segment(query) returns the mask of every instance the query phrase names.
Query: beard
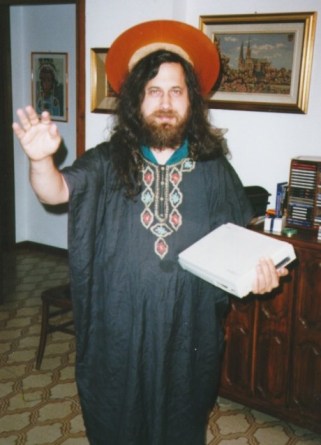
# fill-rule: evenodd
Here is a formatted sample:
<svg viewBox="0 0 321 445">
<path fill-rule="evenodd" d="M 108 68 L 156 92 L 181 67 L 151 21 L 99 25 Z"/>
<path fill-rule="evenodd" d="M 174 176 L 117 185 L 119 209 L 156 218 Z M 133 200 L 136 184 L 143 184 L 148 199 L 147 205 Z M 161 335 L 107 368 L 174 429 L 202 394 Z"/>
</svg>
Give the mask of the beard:
<svg viewBox="0 0 321 445">
<path fill-rule="evenodd" d="M 180 116 L 177 112 L 171 110 L 167 111 L 162 110 L 158 110 L 146 117 L 142 116 L 141 138 L 142 144 L 159 150 L 167 148 L 175 149 L 180 146 L 186 137 L 189 119 L 190 117 L 190 109 L 188 109 L 184 116 Z M 158 123 L 156 119 L 160 117 L 176 118 L 176 123 L 162 122 Z"/>
</svg>

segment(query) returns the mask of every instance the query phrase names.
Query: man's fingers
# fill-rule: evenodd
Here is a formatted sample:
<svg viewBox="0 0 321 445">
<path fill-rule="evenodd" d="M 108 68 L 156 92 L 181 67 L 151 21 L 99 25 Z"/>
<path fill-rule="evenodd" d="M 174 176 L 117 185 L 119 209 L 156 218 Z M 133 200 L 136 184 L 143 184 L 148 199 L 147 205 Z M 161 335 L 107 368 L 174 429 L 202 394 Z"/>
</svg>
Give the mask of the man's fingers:
<svg viewBox="0 0 321 445">
<path fill-rule="evenodd" d="M 46 124 L 50 124 L 51 122 L 51 117 L 49 113 L 50 112 L 44 111 L 41 115 L 41 123 Z"/>
<path fill-rule="evenodd" d="M 26 131 L 31 128 L 31 123 L 29 119 L 29 117 L 25 110 L 21 109 L 18 109 L 17 111 L 17 115 L 19 119 L 21 128 Z"/>
<path fill-rule="evenodd" d="M 54 138 L 58 136 L 58 129 L 57 125 L 54 124 L 50 122 L 47 123 L 50 124 L 51 124 L 49 130 L 49 132 L 50 136 Z"/>
<path fill-rule="evenodd" d="M 51 123 L 51 119 L 50 114 L 46 111 L 41 114 L 41 119 L 39 119 L 39 117 L 35 110 L 32 106 L 28 106 L 24 109 L 21 108 L 17 110 L 17 115 L 19 118 L 22 127 L 26 132 L 32 126 L 34 126 L 40 123 L 47 124 Z"/>
<path fill-rule="evenodd" d="M 16 135 L 19 139 L 25 134 L 24 130 L 22 129 L 18 123 L 14 122 L 12 125 L 13 130 Z"/>
<path fill-rule="evenodd" d="M 43 124 L 48 125 L 52 123 L 50 114 L 46 111 L 42 113 L 40 118 L 32 106 L 28 106 L 24 109 L 21 108 L 17 110 L 17 115 L 19 119 L 20 124 L 14 123 L 12 127 L 16 135 L 20 138 L 33 127 L 39 124 Z M 54 125 L 50 128 L 50 132 L 52 136 L 57 136 L 57 129 Z"/>
<path fill-rule="evenodd" d="M 277 270 L 277 273 L 279 277 L 283 277 L 288 275 L 289 274 L 289 270 L 287 268 L 283 267 L 283 268 Z"/>
<path fill-rule="evenodd" d="M 260 294 L 268 292 L 279 285 L 279 277 L 272 260 L 270 259 L 261 259 L 256 269 L 257 273 L 256 281 L 255 282 L 253 288 L 254 293 Z"/>
</svg>

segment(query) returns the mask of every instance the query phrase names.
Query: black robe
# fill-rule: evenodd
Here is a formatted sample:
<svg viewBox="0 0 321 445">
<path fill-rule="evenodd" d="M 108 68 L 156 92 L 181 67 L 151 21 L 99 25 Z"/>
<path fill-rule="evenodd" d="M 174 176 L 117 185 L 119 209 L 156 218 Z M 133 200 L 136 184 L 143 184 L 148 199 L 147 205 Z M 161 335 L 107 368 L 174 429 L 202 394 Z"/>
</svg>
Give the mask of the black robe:
<svg viewBox="0 0 321 445">
<path fill-rule="evenodd" d="M 92 445 L 204 445 L 208 415 L 214 404 L 217 396 L 223 339 L 222 322 L 229 298 L 224 292 L 183 270 L 177 263 L 178 253 L 222 223 L 231 222 L 244 225 L 248 223 L 252 213 L 240 180 L 225 157 L 205 162 L 194 162 L 187 158 L 173 165 L 157 166 L 147 161 L 144 163 L 142 192 L 134 200 L 125 198 L 123 190 L 116 186 L 115 173 L 110 157 L 110 143 L 104 143 L 89 151 L 63 172 L 70 191 L 69 230 L 69 246 L 71 282 L 77 342 L 76 379 L 88 437 Z"/>
</svg>

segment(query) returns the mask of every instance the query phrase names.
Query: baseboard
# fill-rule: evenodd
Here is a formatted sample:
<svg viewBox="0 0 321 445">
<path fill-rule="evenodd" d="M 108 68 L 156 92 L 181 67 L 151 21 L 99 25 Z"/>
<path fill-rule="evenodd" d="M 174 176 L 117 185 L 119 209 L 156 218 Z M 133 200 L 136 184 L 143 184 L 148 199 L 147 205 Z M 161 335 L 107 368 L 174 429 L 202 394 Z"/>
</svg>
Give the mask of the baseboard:
<svg viewBox="0 0 321 445">
<path fill-rule="evenodd" d="M 34 242 L 30 241 L 25 241 L 21 242 L 15 244 L 15 250 L 22 250 L 35 251 L 59 255 L 67 257 L 68 255 L 68 250 L 66 249 L 52 246 Z"/>
</svg>

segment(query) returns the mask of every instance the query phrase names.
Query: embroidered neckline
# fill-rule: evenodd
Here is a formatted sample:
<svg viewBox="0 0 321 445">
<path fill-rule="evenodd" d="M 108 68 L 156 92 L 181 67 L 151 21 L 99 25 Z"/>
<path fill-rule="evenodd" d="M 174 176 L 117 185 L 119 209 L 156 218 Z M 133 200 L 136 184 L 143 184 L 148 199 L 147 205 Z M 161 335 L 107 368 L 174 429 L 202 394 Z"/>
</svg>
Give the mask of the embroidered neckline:
<svg viewBox="0 0 321 445">
<path fill-rule="evenodd" d="M 168 165 L 156 165 L 147 159 L 143 168 L 142 175 L 143 189 L 141 195 L 141 200 L 144 204 L 144 208 L 141 214 L 141 223 L 146 229 L 151 231 L 156 238 L 154 245 L 154 251 L 162 260 L 170 249 L 165 239 L 177 231 L 178 231 L 182 224 L 183 220 L 179 208 L 183 201 L 183 195 L 180 189 L 180 185 L 184 175 L 192 171 L 195 167 L 195 162 L 188 158 L 183 158 L 180 162 Z"/>
<path fill-rule="evenodd" d="M 188 157 L 188 141 L 187 138 L 179 148 L 175 150 L 171 156 L 164 165 L 171 165 L 175 164 Z M 141 147 L 141 152 L 144 158 L 149 161 L 156 165 L 159 165 L 150 147 L 144 145 L 142 146 Z"/>
</svg>

